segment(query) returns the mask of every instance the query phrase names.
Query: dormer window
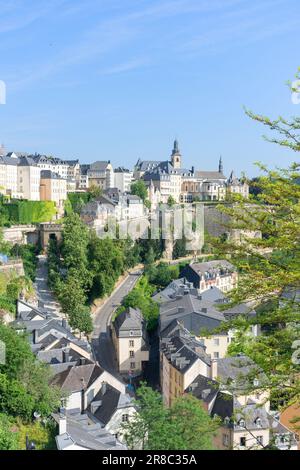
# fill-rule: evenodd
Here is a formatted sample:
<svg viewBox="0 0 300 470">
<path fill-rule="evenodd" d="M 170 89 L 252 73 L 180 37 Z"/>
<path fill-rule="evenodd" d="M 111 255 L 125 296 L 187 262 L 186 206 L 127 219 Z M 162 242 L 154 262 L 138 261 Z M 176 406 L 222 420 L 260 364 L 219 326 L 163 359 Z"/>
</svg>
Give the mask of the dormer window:
<svg viewBox="0 0 300 470">
<path fill-rule="evenodd" d="M 244 419 L 240 419 L 238 422 L 239 427 L 245 428 L 245 420 Z"/>
<path fill-rule="evenodd" d="M 225 425 L 229 425 L 230 421 L 230 419 L 227 415 L 227 417 L 225 417 L 224 421 Z"/>
<path fill-rule="evenodd" d="M 256 420 L 254 421 L 257 427 L 261 427 L 262 426 L 261 419 L 262 418 L 257 417 L 259 418 L 254 419 Z"/>
</svg>

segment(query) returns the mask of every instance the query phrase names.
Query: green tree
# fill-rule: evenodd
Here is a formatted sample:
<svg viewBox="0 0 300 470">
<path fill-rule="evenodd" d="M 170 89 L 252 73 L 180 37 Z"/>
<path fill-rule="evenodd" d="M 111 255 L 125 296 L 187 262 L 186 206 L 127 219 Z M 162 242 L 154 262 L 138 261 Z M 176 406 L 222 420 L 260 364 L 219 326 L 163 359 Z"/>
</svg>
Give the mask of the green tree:
<svg viewBox="0 0 300 470">
<path fill-rule="evenodd" d="M 64 261 L 64 265 L 68 271 L 72 267 L 77 274 L 78 279 L 82 280 L 83 285 L 88 285 L 90 278 L 87 266 L 87 248 L 89 241 L 89 232 L 87 227 L 81 220 L 78 214 L 72 213 L 65 220 L 62 233 L 62 244 L 61 251 Z"/>
<path fill-rule="evenodd" d="M 167 203 L 169 207 L 171 207 L 175 205 L 176 203 L 175 198 L 174 200 L 173 196 L 170 195 L 168 198 Z"/>
<path fill-rule="evenodd" d="M 173 254 L 173 258 L 176 259 L 186 256 L 187 253 L 186 248 L 186 239 L 184 235 L 183 234 L 182 238 L 176 240 L 174 245 Z"/>
<path fill-rule="evenodd" d="M 0 414 L 0 450 L 17 450 L 19 445 L 19 436 L 15 426 L 11 418 L 4 414 Z"/>
<path fill-rule="evenodd" d="M 300 163 L 291 163 L 288 169 L 272 171 L 261 165 L 262 176 L 254 183 L 258 189 L 249 202 L 239 200 L 230 207 L 222 207 L 221 210 L 231 217 L 231 228 L 261 232 L 262 238 L 247 237 L 240 243 L 236 244 L 231 240 L 215 241 L 215 246 L 220 256 L 229 255 L 239 269 L 239 286 L 231 295 L 232 304 L 250 301 L 258 310 L 258 316 L 254 320 L 240 319 L 227 325 L 237 331 L 236 338 L 230 348 L 231 353 L 243 352 L 249 355 L 264 371 L 268 379 L 267 387 L 270 391 L 272 398 L 276 403 L 280 402 L 284 405 L 300 402 L 300 373 L 296 342 L 299 338 L 300 310 L 299 296 L 300 282 Z M 281 117 L 275 120 L 247 111 L 248 116 L 276 132 L 276 137 L 266 139 L 296 152 L 300 151 L 300 119 L 296 117 L 288 120 Z M 260 325 L 263 334 L 255 337 L 249 337 L 248 333 L 253 323 Z M 265 308 L 267 302 L 271 302 L 272 308 Z M 253 386 L 250 379 L 249 388 Z"/>
<path fill-rule="evenodd" d="M 94 184 L 88 189 L 88 191 L 92 199 L 96 199 L 102 195 L 103 194 L 103 190 L 98 186 Z"/>
<path fill-rule="evenodd" d="M 74 310 L 70 316 L 70 326 L 76 330 L 77 329 L 81 332 L 85 333 L 86 334 L 90 334 L 93 330 L 93 324 L 90 311 L 90 308 L 86 306 L 80 306 L 75 310 Z"/>
<path fill-rule="evenodd" d="M 47 365 L 40 362 L 36 359 L 30 348 L 30 345 L 26 336 L 18 333 L 9 326 L 0 323 L 0 340 L 6 345 L 6 364 L 0 365 L 0 411 L 15 416 L 19 416 L 25 419 L 31 419 L 34 411 L 40 412 L 43 416 L 47 416 L 59 406 L 60 400 L 60 394 L 58 388 L 48 385 L 51 378 L 51 370 Z"/>
<path fill-rule="evenodd" d="M 145 202 L 147 200 L 148 194 L 147 188 L 145 182 L 142 180 L 137 180 L 131 184 L 131 192 L 132 194 L 137 196 Z"/>
<path fill-rule="evenodd" d="M 159 263 L 158 265 L 154 267 L 148 275 L 149 279 L 150 282 L 156 286 L 163 288 L 170 284 L 173 280 L 178 278 L 179 276 L 179 267 L 176 265 L 169 265 L 166 263 Z"/>
<path fill-rule="evenodd" d="M 113 288 L 115 283 L 124 270 L 125 261 L 124 254 L 122 247 L 117 240 L 113 240 L 107 237 L 103 239 L 99 238 L 94 232 L 91 235 L 88 250 L 89 267 L 93 277 L 92 286 L 92 298 L 98 297 L 102 297 L 106 294 L 110 294 Z"/>
<path fill-rule="evenodd" d="M 199 400 L 189 395 L 177 399 L 171 407 L 167 408 L 163 403 L 161 394 L 142 384 L 137 391 L 137 399 L 136 403 L 138 412 L 130 421 L 123 425 L 124 436 L 129 449 L 141 448 L 145 450 L 204 450 L 212 448 L 212 439 L 217 427 L 219 423 L 211 419 L 207 413 L 203 408 Z"/>
</svg>

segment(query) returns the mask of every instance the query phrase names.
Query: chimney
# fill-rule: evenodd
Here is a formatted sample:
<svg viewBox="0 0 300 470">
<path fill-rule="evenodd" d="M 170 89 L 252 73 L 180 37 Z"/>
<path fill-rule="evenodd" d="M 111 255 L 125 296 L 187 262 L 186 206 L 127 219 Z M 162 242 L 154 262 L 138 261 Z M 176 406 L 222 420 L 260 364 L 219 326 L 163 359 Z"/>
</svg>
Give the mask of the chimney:
<svg viewBox="0 0 300 470">
<path fill-rule="evenodd" d="M 37 344 L 38 342 L 38 330 L 35 329 L 33 333 L 33 338 L 34 344 Z"/>
<path fill-rule="evenodd" d="M 178 313 L 183 313 L 184 311 L 184 307 L 180 306 L 179 308 L 178 306 Z"/>
<path fill-rule="evenodd" d="M 217 360 L 216 359 L 212 359 L 211 362 L 211 377 L 214 381 L 217 377 L 218 371 L 217 363 Z"/>
<path fill-rule="evenodd" d="M 63 362 L 66 363 L 70 362 L 70 352 L 69 347 L 68 349 L 64 349 L 63 352 Z"/>
<path fill-rule="evenodd" d="M 108 383 L 104 382 L 102 384 L 101 390 L 101 394 L 104 395 L 105 395 L 105 394 L 107 390 L 107 384 Z"/>
<path fill-rule="evenodd" d="M 65 434 L 67 431 L 67 423 L 66 412 L 65 408 L 61 408 L 60 410 L 59 421 L 59 435 Z"/>
<path fill-rule="evenodd" d="M 85 365 L 85 358 L 84 357 L 80 357 L 79 361 L 80 363 L 80 365 Z"/>
</svg>

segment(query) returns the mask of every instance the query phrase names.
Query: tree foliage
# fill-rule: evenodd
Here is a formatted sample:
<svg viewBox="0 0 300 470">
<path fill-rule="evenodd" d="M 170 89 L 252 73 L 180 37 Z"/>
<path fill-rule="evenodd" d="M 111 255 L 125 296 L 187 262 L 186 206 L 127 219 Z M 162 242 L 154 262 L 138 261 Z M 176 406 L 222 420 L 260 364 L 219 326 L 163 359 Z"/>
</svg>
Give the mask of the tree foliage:
<svg viewBox="0 0 300 470">
<path fill-rule="evenodd" d="M 231 293 L 232 303 L 251 301 L 251 306 L 258 309 L 258 316 L 251 321 L 246 319 L 230 323 L 227 327 L 234 327 L 237 332 L 236 338 L 230 347 L 230 353 L 243 352 L 252 358 L 264 371 L 268 379 L 268 387 L 275 402 L 284 406 L 300 402 L 300 384 L 299 347 L 296 342 L 299 338 L 300 311 L 300 163 L 294 162 L 286 169 L 269 170 L 261 164 L 262 176 L 255 181 L 257 190 L 250 201 L 238 201 L 231 206 L 219 208 L 231 216 L 231 228 L 244 230 L 245 236 L 239 243 L 234 243 L 231 239 L 214 242 L 218 254 L 230 256 L 239 271 L 239 288 Z M 300 148 L 299 128 L 300 124 L 299 117 L 288 120 L 281 117 L 274 121 L 266 117 L 246 111 L 251 118 L 263 124 L 276 133 L 276 137 L 267 139 L 297 152 Z M 254 322 L 261 327 L 262 334 L 253 338 L 247 334 Z M 261 238 L 250 237 L 251 232 L 261 233 Z"/>
<path fill-rule="evenodd" d="M 0 323 L 0 340 L 3 341 L 6 347 L 6 364 L 0 364 L 0 411 L 13 416 L 19 416 L 30 421 L 35 410 L 44 416 L 48 416 L 52 412 L 59 406 L 60 400 L 60 395 L 57 388 L 49 385 L 51 374 L 50 368 L 37 360 L 31 350 L 26 336 L 18 333 L 10 327 Z"/>
<path fill-rule="evenodd" d="M 133 419 L 123 425 L 124 436 L 129 449 L 141 448 L 144 450 L 205 450 L 212 449 L 212 439 L 218 425 L 217 421 L 212 420 L 201 404 L 199 400 L 190 395 L 186 395 L 177 399 L 171 407 L 167 408 L 163 403 L 161 394 L 142 384 L 142 385 L 137 391 L 138 400 L 136 402 L 138 412 Z"/>
<path fill-rule="evenodd" d="M 131 184 L 131 194 L 138 196 L 144 202 L 147 200 L 148 194 L 147 188 L 145 182 L 142 180 L 137 180 Z"/>
</svg>

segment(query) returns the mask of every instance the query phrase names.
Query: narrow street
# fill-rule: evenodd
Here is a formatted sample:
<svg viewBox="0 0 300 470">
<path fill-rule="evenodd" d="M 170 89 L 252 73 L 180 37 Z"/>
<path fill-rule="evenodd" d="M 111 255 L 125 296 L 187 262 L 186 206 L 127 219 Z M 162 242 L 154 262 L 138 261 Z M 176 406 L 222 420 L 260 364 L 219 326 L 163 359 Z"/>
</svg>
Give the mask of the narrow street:
<svg viewBox="0 0 300 470">
<path fill-rule="evenodd" d="M 54 313 L 60 316 L 64 316 L 61 311 L 60 304 L 56 300 L 48 285 L 47 255 L 38 255 L 38 262 L 36 274 L 36 279 L 34 285 L 35 290 L 38 301 L 43 304 L 43 308 L 49 312 Z"/>
<path fill-rule="evenodd" d="M 92 346 L 94 353 L 96 359 L 103 368 L 115 375 L 119 375 L 117 371 L 115 352 L 113 346 L 109 327 L 112 316 L 115 310 L 121 303 L 123 299 L 134 287 L 141 275 L 141 271 L 137 270 L 129 274 L 125 281 L 118 287 L 115 290 L 107 300 L 96 312 L 94 316 L 94 330 L 92 338 Z"/>
</svg>

